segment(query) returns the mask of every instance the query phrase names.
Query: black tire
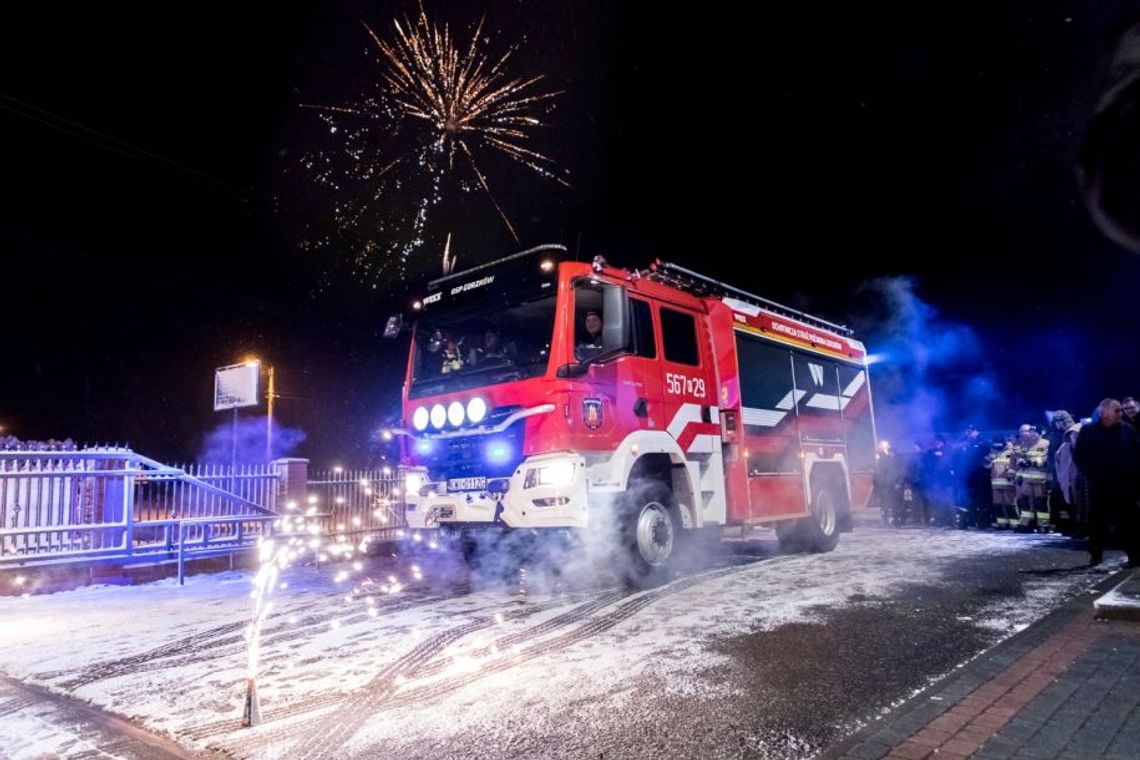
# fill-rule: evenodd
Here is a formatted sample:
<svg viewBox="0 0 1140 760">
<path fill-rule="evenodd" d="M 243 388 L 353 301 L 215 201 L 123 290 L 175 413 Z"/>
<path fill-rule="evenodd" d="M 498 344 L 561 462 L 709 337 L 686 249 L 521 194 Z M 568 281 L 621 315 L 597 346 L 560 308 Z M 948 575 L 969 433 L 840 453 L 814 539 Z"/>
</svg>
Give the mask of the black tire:
<svg viewBox="0 0 1140 760">
<path fill-rule="evenodd" d="M 792 553 L 803 550 L 803 542 L 801 536 L 801 520 L 786 520 L 775 523 L 775 529 L 776 535 L 782 551 Z"/>
<path fill-rule="evenodd" d="M 478 538 L 472 533 L 468 531 L 463 531 L 458 538 L 458 545 L 463 558 L 465 562 L 471 570 L 475 571 L 480 569 L 480 561 L 482 550 Z"/>
<path fill-rule="evenodd" d="M 461 532 L 458 539 L 459 548 L 465 562 L 472 571 L 484 577 L 508 580 L 516 576 L 523 564 L 531 560 L 535 547 L 534 536 L 525 532 L 487 528 L 471 530 L 467 528 Z"/>
<path fill-rule="evenodd" d="M 809 551 L 823 553 L 832 551 L 838 544 L 840 533 L 840 511 L 842 502 L 836 489 L 828 484 L 821 484 L 813 493 L 811 509 L 811 515 L 798 521 L 800 538 L 803 548 Z"/>
<path fill-rule="evenodd" d="M 659 585 L 669 580 L 679 548 L 681 525 L 676 504 L 671 491 L 659 482 L 631 484 L 621 520 L 622 543 L 626 556 L 626 566 L 622 575 L 628 584 L 637 588 L 648 588 Z"/>
</svg>

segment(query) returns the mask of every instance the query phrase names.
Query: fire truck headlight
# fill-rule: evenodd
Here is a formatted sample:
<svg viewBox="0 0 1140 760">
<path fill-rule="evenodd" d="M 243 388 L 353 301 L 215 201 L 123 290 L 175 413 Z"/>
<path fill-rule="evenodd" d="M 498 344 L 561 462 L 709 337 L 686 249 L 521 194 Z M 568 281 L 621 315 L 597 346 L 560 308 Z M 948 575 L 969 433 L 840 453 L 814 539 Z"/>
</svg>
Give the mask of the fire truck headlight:
<svg viewBox="0 0 1140 760">
<path fill-rule="evenodd" d="M 429 413 L 427 407 L 421 406 L 414 410 L 412 420 L 413 426 L 416 430 L 421 432 L 427 428 L 429 421 Z"/>
<path fill-rule="evenodd" d="M 451 425 L 458 428 L 464 421 L 464 405 L 458 401 L 454 401 L 448 406 L 447 413 L 447 418 Z"/>
<path fill-rule="evenodd" d="M 558 462 L 535 468 L 528 469 L 524 482 L 524 487 L 529 488 L 538 485 L 557 487 L 564 487 L 571 484 L 574 473 L 574 464 L 570 462 Z"/>
<path fill-rule="evenodd" d="M 405 492 L 411 494 L 418 493 L 424 482 L 424 478 L 422 474 L 417 472 L 407 472 L 405 478 Z"/>
<path fill-rule="evenodd" d="M 441 404 L 435 404 L 430 411 L 430 419 L 432 426 L 438 429 L 442 429 L 446 422 L 446 412 L 445 407 Z"/>
<path fill-rule="evenodd" d="M 486 402 L 480 397 L 474 397 L 468 401 L 466 408 L 467 419 L 473 424 L 478 424 L 485 418 L 487 410 Z"/>
</svg>

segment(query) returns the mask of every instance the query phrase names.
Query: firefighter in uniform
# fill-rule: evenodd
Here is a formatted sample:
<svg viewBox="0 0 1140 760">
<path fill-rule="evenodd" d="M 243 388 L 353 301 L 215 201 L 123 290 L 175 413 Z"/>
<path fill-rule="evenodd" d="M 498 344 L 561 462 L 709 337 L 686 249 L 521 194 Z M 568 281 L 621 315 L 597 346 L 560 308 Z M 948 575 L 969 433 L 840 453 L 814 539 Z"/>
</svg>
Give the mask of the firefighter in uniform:
<svg viewBox="0 0 1140 760">
<path fill-rule="evenodd" d="M 1017 523 L 1015 488 L 1009 471 L 1013 449 L 1012 441 L 1006 441 L 1003 446 L 995 442 L 994 450 L 990 453 L 990 475 L 993 510 L 995 526 L 1000 529 L 1013 528 Z"/>
<path fill-rule="evenodd" d="M 1018 437 L 1013 443 L 1009 469 L 1015 486 L 1015 497 L 1019 518 L 1016 526 L 1019 530 L 1047 532 L 1050 528 L 1050 518 L 1048 504 L 1050 480 L 1048 456 L 1049 452 L 1049 441 L 1041 436 L 1034 427 L 1024 423 L 1019 429 Z"/>
</svg>

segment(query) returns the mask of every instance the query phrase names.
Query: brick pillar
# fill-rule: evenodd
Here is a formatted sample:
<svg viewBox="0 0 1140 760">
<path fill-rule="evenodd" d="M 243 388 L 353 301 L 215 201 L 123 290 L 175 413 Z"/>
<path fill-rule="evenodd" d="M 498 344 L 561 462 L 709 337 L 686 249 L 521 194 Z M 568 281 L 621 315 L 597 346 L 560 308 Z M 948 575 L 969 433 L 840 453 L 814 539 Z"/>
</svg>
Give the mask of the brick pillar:
<svg viewBox="0 0 1140 760">
<path fill-rule="evenodd" d="M 287 501 L 295 501 L 300 506 L 304 507 L 308 486 L 308 470 L 309 460 L 298 458 L 282 458 L 273 461 L 279 479 L 277 511 L 284 512 Z"/>
</svg>

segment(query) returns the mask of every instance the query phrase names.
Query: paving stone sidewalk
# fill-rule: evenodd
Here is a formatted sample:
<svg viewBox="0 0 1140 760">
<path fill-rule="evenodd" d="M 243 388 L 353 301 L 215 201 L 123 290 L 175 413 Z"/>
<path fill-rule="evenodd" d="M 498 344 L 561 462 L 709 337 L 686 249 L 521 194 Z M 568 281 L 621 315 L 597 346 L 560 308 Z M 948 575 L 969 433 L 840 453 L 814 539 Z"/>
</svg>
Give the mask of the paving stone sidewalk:
<svg viewBox="0 0 1140 760">
<path fill-rule="evenodd" d="M 982 760 L 1014 758 L 1085 760 L 1092 758 L 1119 760 L 1140 758 L 1140 623 L 1126 614 L 1104 614 L 1131 604 L 1127 584 L 1140 584 L 1140 573 L 1129 570 L 1110 577 L 1098 588 L 1103 594 L 1094 609 L 1094 595 L 1082 595 L 1033 625 L 990 650 L 887 715 L 820 755 L 820 760 L 907 760 L 976 758 Z"/>
</svg>

